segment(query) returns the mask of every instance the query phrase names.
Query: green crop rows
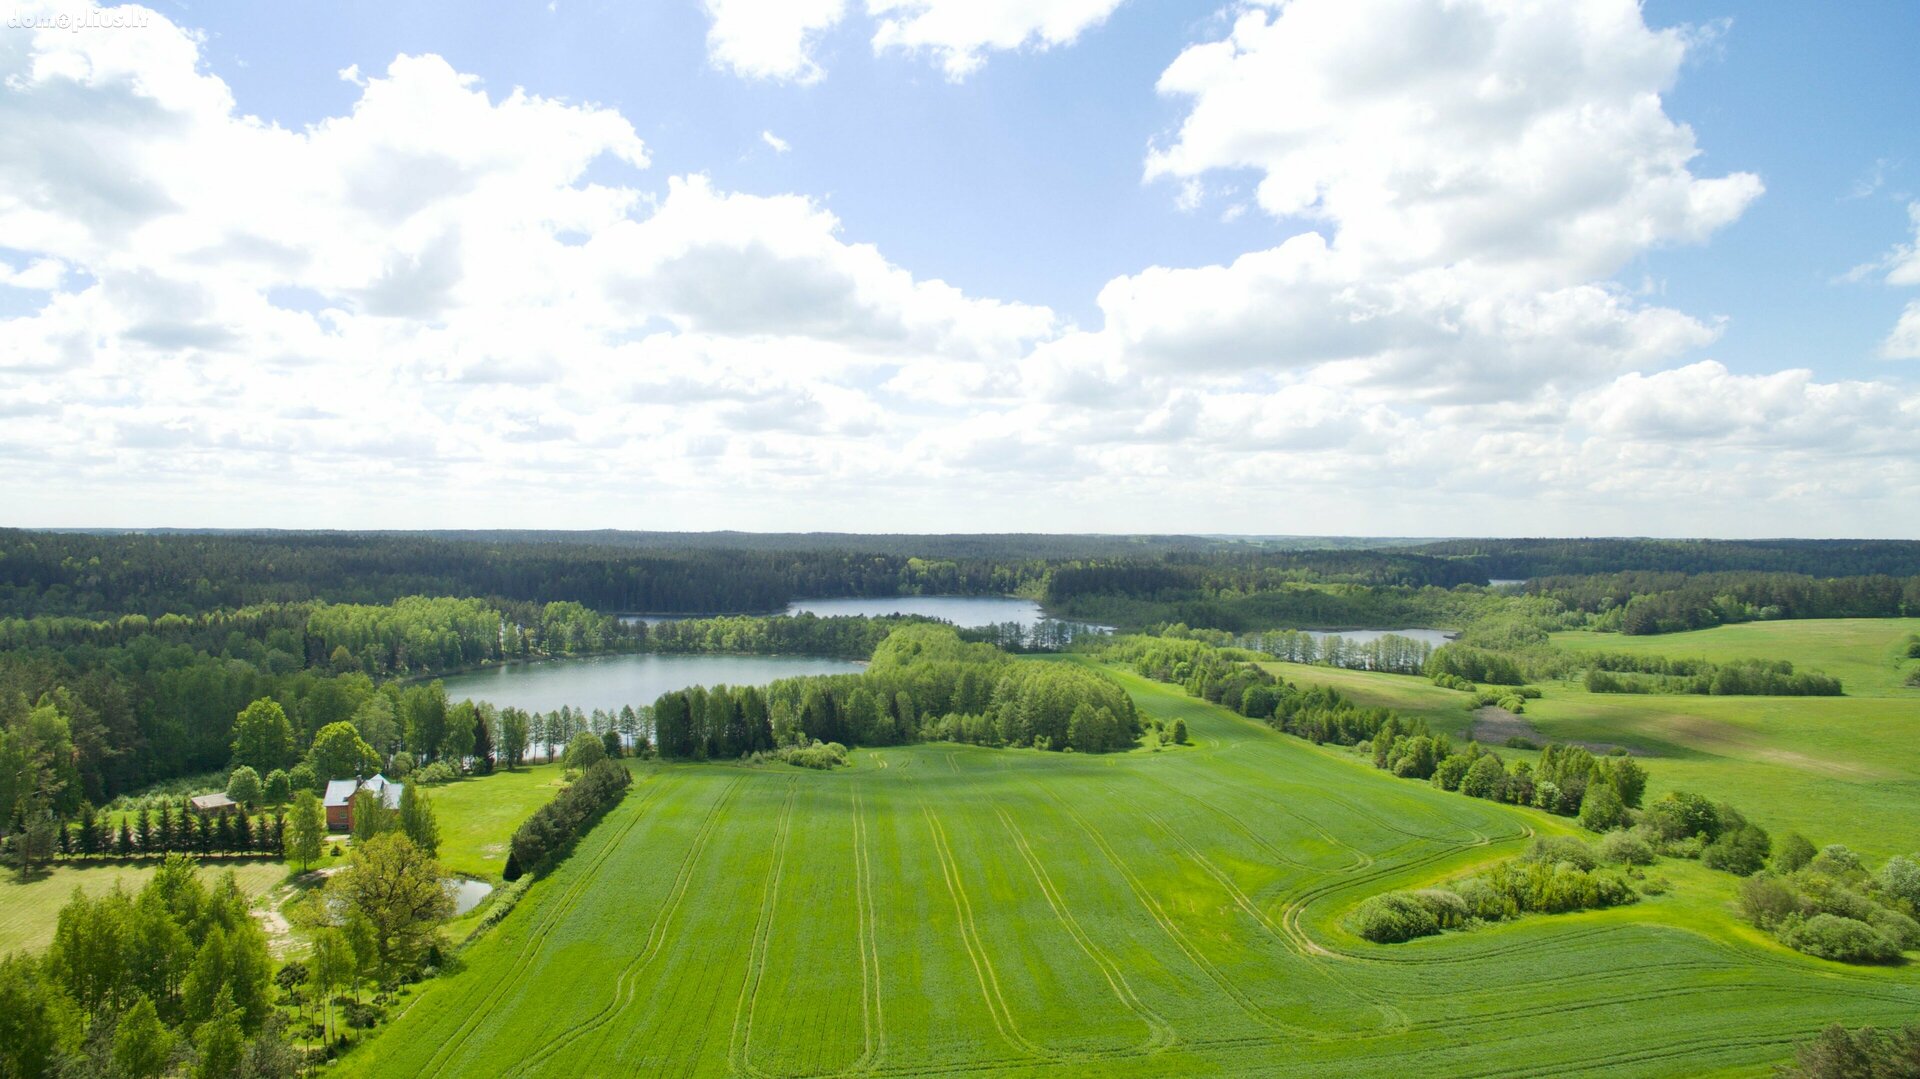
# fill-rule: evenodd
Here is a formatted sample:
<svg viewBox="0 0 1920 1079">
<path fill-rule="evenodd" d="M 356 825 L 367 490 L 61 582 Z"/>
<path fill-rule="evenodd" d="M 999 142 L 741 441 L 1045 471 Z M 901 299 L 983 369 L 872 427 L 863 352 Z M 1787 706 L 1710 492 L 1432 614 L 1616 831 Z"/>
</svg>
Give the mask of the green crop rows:
<svg viewBox="0 0 1920 1079">
<path fill-rule="evenodd" d="M 1339 915 L 1368 893 L 1434 880 L 1517 850 L 1534 831 L 1567 830 L 1565 822 L 1385 777 L 1349 755 L 1317 749 L 1150 683 L 1121 675 L 1149 715 L 1188 721 L 1194 747 L 1091 758 L 932 744 L 857 754 L 858 767 L 829 774 L 725 765 L 642 767 L 634 790 L 490 937 L 342 1064 L 345 1074 L 430 1076 L 1083 1074 L 1757 1075 L 1827 1022 L 1896 1024 L 1920 1016 L 1920 977 L 1909 968 L 1849 969 L 1785 952 L 1730 918 L 1732 879 L 1687 865 L 1669 867 L 1676 889 L 1628 908 L 1520 922 L 1393 947 L 1370 946 L 1339 929 Z"/>
</svg>

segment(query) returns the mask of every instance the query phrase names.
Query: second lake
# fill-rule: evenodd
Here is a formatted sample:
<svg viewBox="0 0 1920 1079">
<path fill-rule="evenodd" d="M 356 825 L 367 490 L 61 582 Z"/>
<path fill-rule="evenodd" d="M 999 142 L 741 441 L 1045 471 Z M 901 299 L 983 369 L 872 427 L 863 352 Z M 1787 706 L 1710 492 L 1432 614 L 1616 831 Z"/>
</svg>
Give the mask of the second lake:
<svg viewBox="0 0 1920 1079">
<path fill-rule="evenodd" d="M 622 706 L 649 706 L 663 693 L 696 685 L 760 685 L 780 679 L 806 675 L 858 673 L 865 664 L 838 659 L 798 656 L 679 655 L 626 654 L 503 666 L 445 678 L 444 683 L 450 700 L 474 699 L 534 711 L 552 711 L 564 705 L 577 709 L 618 711 Z"/>
</svg>

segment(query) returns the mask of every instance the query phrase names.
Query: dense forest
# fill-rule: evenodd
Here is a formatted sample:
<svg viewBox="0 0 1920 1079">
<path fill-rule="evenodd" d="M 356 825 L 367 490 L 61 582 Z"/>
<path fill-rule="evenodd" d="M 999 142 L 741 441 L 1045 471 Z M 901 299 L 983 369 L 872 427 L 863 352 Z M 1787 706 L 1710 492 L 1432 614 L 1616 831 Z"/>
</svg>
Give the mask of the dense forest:
<svg viewBox="0 0 1920 1079">
<path fill-rule="evenodd" d="M 1406 548 L 1404 553 L 1472 562 L 1493 579 L 1524 580 L 1537 577 L 1607 574 L 1628 571 L 1654 571 L 1693 574 L 1721 572 L 1785 573 L 1836 577 L 1882 575 L 1909 577 L 1920 575 L 1920 540 L 1688 540 L 1680 539 L 1584 538 L 1580 539 L 1463 539 L 1440 541 Z"/>
<path fill-rule="evenodd" d="M 1920 541 L 1452 540 L 1410 546 L 1404 541 L 1257 539 L 1157 536 L 902 536 L 500 532 L 403 533 L 215 532 L 106 533 L 0 530 L 0 616 L 148 617 L 195 614 L 282 603 L 386 604 L 407 595 L 480 597 L 499 603 L 574 602 L 598 611 L 697 614 L 769 612 L 798 598 L 949 594 L 1035 595 L 1061 616 L 1133 627 L 1176 621 L 1244 632 L 1269 628 L 1461 624 L 1485 597 L 1476 587 L 1494 579 L 1540 579 L 1531 588 L 1582 611 L 1622 608 L 1634 594 L 1679 593 L 1670 605 L 1693 608 L 1726 594 L 1753 611 L 1886 613 L 1920 604 Z M 1652 622 L 1664 624 L 1677 616 L 1649 607 Z M 1833 578 L 1881 579 L 1841 587 Z"/>
<path fill-rule="evenodd" d="M 1010 594 L 1038 587 L 1046 567 L 1038 558 L 936 559 L 841 550 L 763 551 L 698 548 L 641 549 L 630 546 L 360 533 L 218 533 L 146 534 L 39 533 L 0 529 L 0 615 L 61 615 L 94 618 L 132 614 L 153 618 L 269 604 L 311 601 L 382 604 L 406 595 L 461 596 L 539 603 L 569 600 L 604 612 L 703 613 L 775 611 L 798 597 L 888 596 L 906 594 Z"/>
</svg>

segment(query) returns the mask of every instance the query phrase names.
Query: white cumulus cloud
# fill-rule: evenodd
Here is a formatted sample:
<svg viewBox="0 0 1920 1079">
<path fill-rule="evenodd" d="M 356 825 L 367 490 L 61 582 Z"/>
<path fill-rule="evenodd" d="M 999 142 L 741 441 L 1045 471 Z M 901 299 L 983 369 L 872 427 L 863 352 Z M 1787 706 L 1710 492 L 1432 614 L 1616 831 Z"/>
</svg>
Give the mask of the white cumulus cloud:
<svg viewBox="0 0 1920 1079">
<path fill-rule="evenodd" d="M 1661 99 L 1686 55 L 1689 37 L 1680 30 L 1651 31 L 1633 0 L 1391 0 L 1366 6 L 1332 0 L 1247 5 L 1225 39 L 1186 48 L 1160 78 L 1161 92 L 1191 104 L 1174 138 L 1148 155 L 1147 176 L 1195 177 L 1217 169 L 1258 169 L 1258 203 L 1273 216 L 1324 220 L 1334 228 L 1336 246 L 1386 266 L 1413 267 L 1469 262 L 1502 266 L 1542 283 L 1563 284 L 1611 273 L 1632 255 L 1658 243 L 1699 241 L 1734 219 L 1762 190 L 1758 177 L 1745 173 L 1701 179 L 1689 170 L 1698 149 L 1690 129 L 1666 116 Z"/>
</svg>

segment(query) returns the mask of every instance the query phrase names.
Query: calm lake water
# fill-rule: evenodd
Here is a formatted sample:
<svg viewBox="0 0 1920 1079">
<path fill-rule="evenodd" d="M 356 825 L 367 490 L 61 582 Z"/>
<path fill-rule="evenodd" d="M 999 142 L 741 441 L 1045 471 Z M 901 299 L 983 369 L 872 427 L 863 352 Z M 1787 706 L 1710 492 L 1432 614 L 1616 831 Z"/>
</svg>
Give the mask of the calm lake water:
<svg viewBox="0 0 1920 1079">
<path fill-rule="evenodd" d="M 864 665 L 839 659 L 791 656 L 671 655 L 642 654 L 586 657 L 569 660 L 504 666 L 444 679 L 450 700 L 487 700 L 500 707 L 517 707 L 532 711 L 551 711 L 566 705 L 578 709 L 606 709 L 614 712 L 626 705 L 650 705 L 663 693 L 695 685 L 757 685 L 800 675 L 855 673 Z"/>
<path fill-rule="evenodd" d="M 1399 629 L 1361 629 L 1332 631 L 1304 630 L 1319 641 L 1335 635 L 1350 643 L 1367 643 L 1387 635 L 1394 635 L 1428 643 L 1437 648 L 1451 641 L 1448 631 L 1422 628 L 1403 628 Z"/>
<path fill-rule="evenodd" d="M 982 596 L 904 596 L 872 599 L 850 598 L 799 600 L 789 605 L 786 614 L 811 613 L 819 617 L 852 616 L 878 617 L 893 614 L 911 614 L 942 619 L 964 628 L 1003 624 L 1013 622 L 1028 628 L 1046 619 L 1039 605 L 1031 600 L 1014 597 Z"/>
</svg>

